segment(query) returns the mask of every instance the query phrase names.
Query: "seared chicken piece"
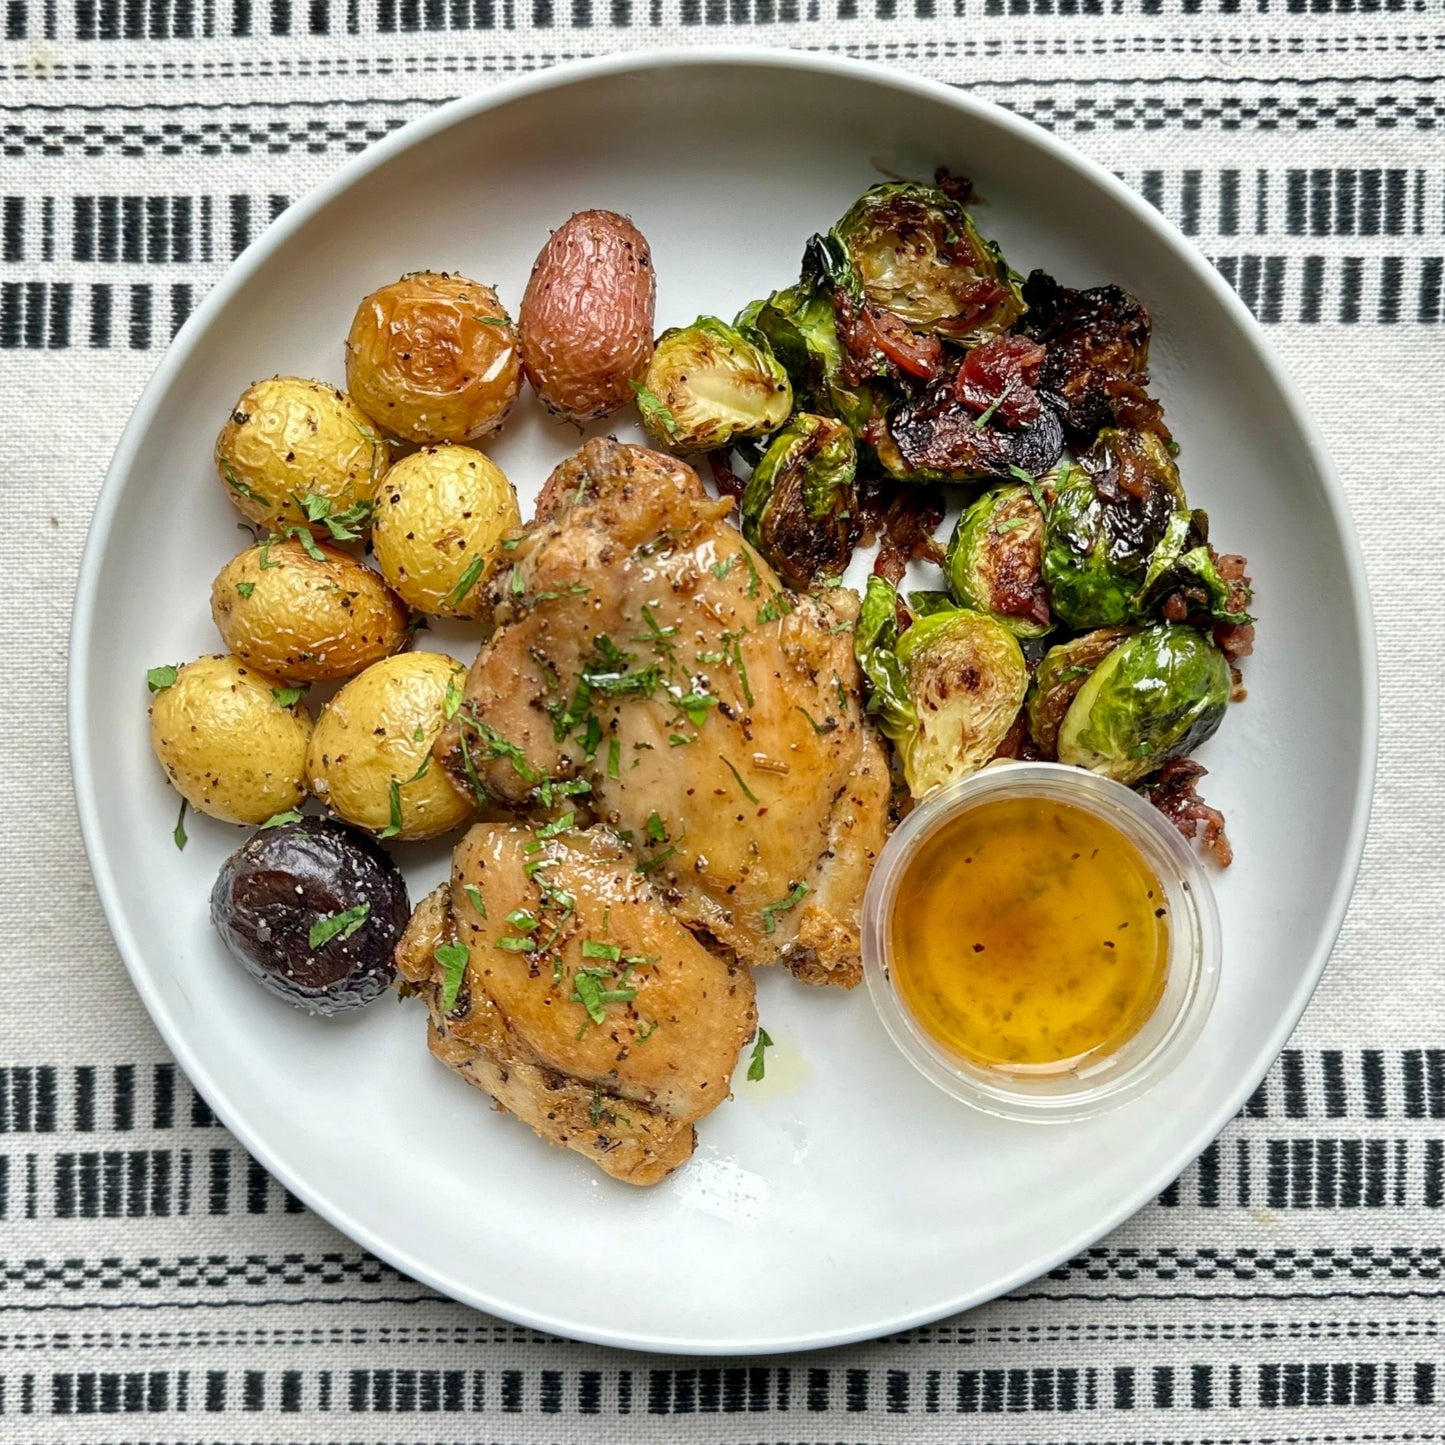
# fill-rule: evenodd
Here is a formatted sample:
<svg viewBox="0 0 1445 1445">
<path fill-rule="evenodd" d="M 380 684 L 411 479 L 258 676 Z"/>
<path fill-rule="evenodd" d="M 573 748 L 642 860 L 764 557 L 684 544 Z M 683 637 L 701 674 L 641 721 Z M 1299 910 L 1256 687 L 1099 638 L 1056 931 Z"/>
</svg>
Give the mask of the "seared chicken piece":
<svg viewBox="0 0 1445 1445">
<path fill-rule="evenodd" d="M 669 456 L 609 441 L 593 441 L 557 470 L 544 491 L 538 518 L 485 584 L 486 619 L 496 629 L 470 669 L 462 708 L 438 739 L 434 753 L 460 786 L 520 811 L 561 804 L 614 829 L 678 920 L 730 957 L 753 966 L 783 961 L 805 980 L 853 985 L 861 978 L 858 905 L 888 824 L 889 775 L 883 747 L 862 712 L 861 680 L 852 652 L 853 593 L 838 591 L 818 600 L 792 595 L 725 517 L 732 503 L 708 498 L 693 471 Z"/>
<path fill-rule="evenodd" d="M 579 1151 L 616 1179 L 639 1185 L 655 1183 L 691 1156 L 695 1143 L 694 1122 L 727 1098 L 733 1065 L 756 1025 L 753 982 L 747 971 L 706 951 L 655 897 L 629 851 L 611 834 L 479 823 L 455 849 L 451 880 L 420 904 L 397 951 L 402 975 L 425 997 L 430 1013 L 429 1046 L 434 1055 L 550 1141 Z M 447 968 L 437 948 L 463 973 L 450 1010 L 443 1007 Z M 462 965 L 447 944 L 466 947 Z"/>
</svg>

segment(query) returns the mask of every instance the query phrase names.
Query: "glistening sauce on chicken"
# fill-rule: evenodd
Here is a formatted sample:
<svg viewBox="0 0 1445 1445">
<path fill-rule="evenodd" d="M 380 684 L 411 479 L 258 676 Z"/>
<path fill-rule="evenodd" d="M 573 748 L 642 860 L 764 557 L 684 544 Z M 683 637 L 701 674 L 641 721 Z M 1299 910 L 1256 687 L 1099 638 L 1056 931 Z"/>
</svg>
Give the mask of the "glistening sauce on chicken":
<svg viewBox="0 0 1445 1445">
<path fill-rule="evenodd" d="M 1009 1067 L 1059 1064 L 1113 1052 L 1141 1030 L 1163 994 L 1169 950 L 1169 923 L 1162 885 L 1138 849 L 1108 822 L 1077 806 L 1049 799 L 1013 797 L 980 802 L 946 822 L 916 854 L 900 882 L 890 921 L 892 978 L 916 1024 L 944 1047 L 979 1065 Z"/>
</svg>

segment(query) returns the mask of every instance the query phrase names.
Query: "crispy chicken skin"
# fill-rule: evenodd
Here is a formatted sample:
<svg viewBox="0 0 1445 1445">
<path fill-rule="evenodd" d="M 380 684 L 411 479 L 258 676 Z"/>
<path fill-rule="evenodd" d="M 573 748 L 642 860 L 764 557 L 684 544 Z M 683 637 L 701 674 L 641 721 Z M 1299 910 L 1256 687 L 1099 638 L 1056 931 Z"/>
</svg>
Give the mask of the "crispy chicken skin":
<svg viewBox="0 0 1445 1445">
<path fill-rule="evenodd" d="M 538 518 L 485 582 L 485 619 L 494 629 L 470 670 L 463 707 L 437 740 L 435 756 L 462 788 L 534 817 L 550 783 L 577 787 L 559 806 L 613 829 L 674 918 L 728 958 L 751 965 L 785 962 L 804 980 L 854 986 L 860 978 L 859 907 L 867 876 L 888 829 L 889 776 L 884 750 L 862 710 L 861 680 L 852 652 L 853 593 L 839 591 L 816 598 L 792 596 L 726 518 L 732 502 L 708 497 L 691 468 L 657 452 L 604 440 L 591 442 L 552 475 L 539 501 Z"/>
<path fill-rule="evenodd" d="M 430 1014 L 429 1046 L 433 1054 L 549 1141 L 573 1149 L 619 1180 L 640 1185 L 654 1184 L 692 1155 L 696 1121 L 728 1097 L 731 1072 L 756 1023 L 753 983 L 746 970 L 707 951 L 658 899 L 628 850 L 604 828 L 570 831 L 542 841 L 527 826 L 483 823 L 472 827 L 455 851 L 451 879 L 420 904 L 398 949 L 397 964 L 408 983 L 425 997 Z M 462 942 L 470 952 L 452 1010 L 441 1007 L 446 968 L 435 958 L 438 945 Z"/>
</svg>

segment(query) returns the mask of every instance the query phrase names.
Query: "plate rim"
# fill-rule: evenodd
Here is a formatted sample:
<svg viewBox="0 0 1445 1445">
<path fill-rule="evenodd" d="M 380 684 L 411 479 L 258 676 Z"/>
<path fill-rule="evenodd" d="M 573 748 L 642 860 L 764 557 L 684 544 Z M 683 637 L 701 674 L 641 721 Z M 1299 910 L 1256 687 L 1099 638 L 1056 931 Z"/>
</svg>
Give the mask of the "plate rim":
<svg viewBox="0 0 1445 1445">
<path fill-rule="evenodd" d="M 1379 747 L 1379 688 L 1376 637 L 1361 545 L 1337 472 L 1295 382 L 1252 314 L 1196 247 L 1110 171 L 1047 130 L 966 89 L 852 57 L 778 48 L 710 46 L 653 48 L 575 60 L 507 80 L 439 105 L 353 156 L 291 206 L 231 265 L 174 337 L 134 405 L 100 488 L 79 565 L 67 662 L 67 726 L 72 784 L 83 844 L 109 930 L 143 1006 L 172 1054 L 232 1136 L 297 1198 L 348 1238 L 412 1279 L 450 1299 L 529 1328 L 594 1344 L 649 1352 L 715 1356 L 789 1353 L 877 1339 L 970 1309 L 1032 1281 L 1090 1246 L 1139 1211 L 1194 1159 L 1240 1109 L 1278 1057 L 1317 988 L 1339 933 L 1359 872 L 1369 821 Z M 366 174 L 455 124 L 529 96 L 603 77 L 703 67 L 804 71 L 917 96 L 949 106 L 1013 133 L 1112 196 L 1204 286 L 1248 344 L 1276 386 L 1290 422 L 1314 465 L 1334 529 L 1341 540 L 1364 682 L 1358 701 L 1361 746 L 1343 867 L 1335 879 L 1306 967 L 1252 1067 L 1215 1107 L 1199 1117 L 1142 1183 L 1069 1237 L 1003 1278 L 918 1309 L 840 1329 L 748 1339 L 635 1334 L 544 1313 L 487 1294 L 485 1284 L 450 1278 L 389 1244 L 271 1156 L 265 1140 L 238 1116 L 151 979 L 140 943 L 129 927 L 101 839 L 102 827 L 85 720 L 91 708 L 87 671 L 98 607 L 97 566 L 142 440 L 162 400 L 217 314 L 281 244 Z"/>
</svg>

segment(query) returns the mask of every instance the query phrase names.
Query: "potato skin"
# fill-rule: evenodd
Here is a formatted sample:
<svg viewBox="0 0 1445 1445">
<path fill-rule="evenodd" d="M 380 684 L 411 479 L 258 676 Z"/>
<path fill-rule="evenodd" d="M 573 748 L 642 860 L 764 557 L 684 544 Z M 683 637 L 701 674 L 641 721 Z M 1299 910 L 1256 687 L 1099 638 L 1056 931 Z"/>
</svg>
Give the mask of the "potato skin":
<svg viewBox="0 0 1445 1445">
<path fill-rule="evenodd" d="M 303 702 L 284 707 L 272 692 L 283 684 L 231 655 L 206 656 L 180 668 L 175 683 L 156 694 L 151 707 L 151 743 L 172 784 L 197 811 L 228 822 L 254 825 L 299 805 L 306 795 L 305 764 L 313 722 Z"/>
<path fill-rule="evenodd" d="M 459 691 L 467 673 L 462 663 L 436 652 L 411 652 L 385 658 L 346 684 L 322 710 L 313 734 L 307 760 L 307 772 L 312 792 L 344 821 L 378 834 L 391 825 L 391 783 L 398 781 L 402 825 L 395 837 L 425 840 L 469 822 L 474 812 L 474 803 L 455 788 L 442 768 L 429 761 L 432 744 L 444 723 L 444 705 L 449 685 Z M 415 776 L 426 760 L 425 772 Z"/>
<path fill-rule="evenodd" d="M 421 271 L 371 293 L 358 305 L 345 346 L 347 386 L 359 406 L 383 429 L 417 444 L 473 441 L 501 427 L 516 400 L 522 385 L 517 331 L 492 288 L 456 275 Z"/>
<path fill-rule="evenodd" d="M 324 521 L 309 522 L 297 499 L 313 493 L 326 498 L 336 514 L 374 501 L 377 485 L 389 464 L 388 447 L 363 411 L 347 395 L 328 383 L 290 376 L 277 376 L 251 384 L 238 400 L 215 442 L 216 469 L 233 503 L 250 520 L 278 532 L 293 526 L 306 526 L 317 536 L 329 535 Z"/>
<path fill-rule="evenodd" d="M 555 413 L 577 422 L 606 417 L 634 399 L 630 381 L 640 381 L 652 356 L 654 341 L 655 279 L 649 244 L 629 219 L 611 211 L 595 210 L 576 213 L 550 237 L 534 264 L 519 313 L 523 365 L 529 382 L 545 405 Z"/>
<path fill-rule="evenodd" d="M 295 686 L 352 677 L 374 662 L 401 650 L 410 639 L 408 611 L 376 572 L 334 545 L 315 544 L 325 560 L 315 560 L 296 539 L 253 546 L 236 555 L 217 576 L 211 590 L 211 613 L 225 646 L 248 665 Z"/>
<path fill-rule="evenodd" d="M 470 618 L 479 615 L 482 605 L 480 581 L 504 533 L 522 525 L 516 494 L 501 470 L 483 453 L 463 446 L 442 446 L 422 450 L 399 461 L 388 474 L 378 504 L 372 539 L 377 562 L 390 587 L 412 608 L 431 615 Z"/>
</svg>

